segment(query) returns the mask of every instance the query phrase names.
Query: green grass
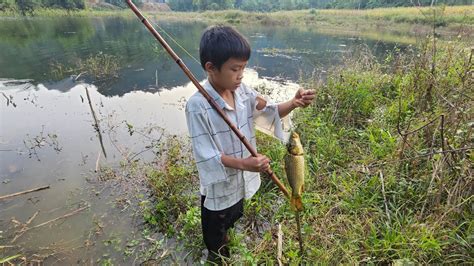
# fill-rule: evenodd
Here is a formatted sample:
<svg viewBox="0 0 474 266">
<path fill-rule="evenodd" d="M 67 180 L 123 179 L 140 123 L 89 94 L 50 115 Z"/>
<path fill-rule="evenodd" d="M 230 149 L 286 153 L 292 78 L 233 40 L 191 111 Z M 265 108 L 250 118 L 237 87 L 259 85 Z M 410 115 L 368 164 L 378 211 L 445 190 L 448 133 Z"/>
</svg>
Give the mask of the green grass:
<svg viewBox="0 0 474 266">
<path fill-rule="evenodd" d="M 397 23 L 403 22 L 416 24 L 420 23 L 431 24 L 432 20 L 431 15 L 432 17 L 435 11 L 437 16 L 444 16 L 444 18 L 446 23 L 463 23 L 470 24 L 474 23 L 473 14 L 474 10 L 473 6 L 449 6 L 444 7 L 443 6 L 435 8 L 425 7 L 421 8 L 409 7 L 387 8 L 381 8 L 362 10 L 346 10 L 342 9 L 322 10 L 315 12 L 315 15 L 319 14 L 319 15 L 327 17 L 352 17 L 364 19 L 389 21 Z"/>
<path fill-rule="evenodd" d="M 421 8 L 385 8 L 365 10 L 300 10 L 263 13 L 234 10 L 195 12 L 149 13 L 149 17 L 159 20 L 200 21 L 211 24 L 220 23 L 235 25 L 246 25 L 250 24 L 266 26 L 287 26 L 300 27 L 305 30 L 310 30 L 327 34 L 338 35 L 354 35 L 371 38 L 415 44 L 416 40 L 413 33 L 424 34 L 431 31 L 433 22 L 436 21 L 439 34 L 447 36 L 456 36 L 462 32 L 472 35 L 472 30 L 462 25 L 474 25 L 474 6 L 457 6 L 453 7 Z"/>
<path fill-rule="evenodd" d="M 472 30 L 470 26 L 474 24 L 474 6 L 451 6 L 431 8 L 417 8 L 413 7 L 393 8 L 382 8 L 366 10 L 337 10 L 333 9 L 325 10 L 300 10 L 263 13 L 234 10 L 195 12 L 145 12 L 146 16 L 157 21 L 178 21 L 199 22 L 210 24 L 222 23 L 233 25 L 291 26 L 332 35 L 354 35 L 374 39 L 379 39 L 387 41 L 395 41 L 403 43 L 416 43 L 415 33 L 419 35 L 431 31 L 433 22 L 435 20 L 439 35 L 450 36 L 456 36 L 461 33 L 472 35 Z M 68 12 L 64 10 L 52 9 L 37 9 L 34 15 L 42 17 L 75 16 L 91 17 L 104 16 L 116 16 L 135 17 L 129 9 L 117 10 L 91 10 L 91 9 Z M 0 12 L 0 16 L 12 16 L 21 17 L 18 13 L 9 11 Z"/>
<path fill-rule="evenodd" d="M 283 263 L 295 264 L 316 262 L 333 263 L 473 263 L 472 166 L 472 133 L 469 118 L 472 113 L 473 81 L 471 75 L 473 51 L 460 44 L 439 45 L 434 55 L 431 41 L 427 41 L 412 51 L 393 52 L 382 62 L 377 62 L 364 48 L 347 57 L 344 66 L 332 69 L 324 85 L 311 78 L 303 79 L 306 87 L 313 87 L 317 92 L 315 103 L 308 108 L 297 111 L 294 121 L 304 144 L 308 169 L 303 198 L 305 209 L 301 216 L 305 246 L 304 257 L 299 255 L 295 219 L 288 203 L 272 182 L 264 176 L 261 190 L 250 200 L 245 202 L 245 213 L 236 230 L 232 231 L 231 249 L 233 253 L 230 263 L 241 264 L 275 264 L 277 226 L 281 223 L 283 234 Z M 149 176 L 157 201 L 145 217 L 153 227 L 176 236 L 185 243 L 197 261 L 204 246 L 201 239 L 198 200 L 193 196 L 197 190 L 196 173 L 192 161 L 175 160 L 188 157 L 180 148 L 168 154 L 167 171 L 151 172 Z M 273 170 L 284 182 L 283 159 L 286 148 L 266 135 L 258 134 L 259 152 L 271 157 Z M 405 137 L 398 132 L 398 127 L 402 132 L 411 132 Z M 443 127 L 440 119 L 435 118 L 443 114 Z M 175 140 L 173 146 L 190 147 L 179 145 Z M 192 182 L 183 182 L 192 176 Z"/>
<path fill-rule="evenodd" d="M 295 218 L 285 198 L 268 178 L 264 176 L 261 188 L 251 200 L 245 201 L 245 215 L 238 223 L 237 229 L 232 231 L 231 248 L 233 255 L 230 262 L 237 264 L 276 264 L 276 239 L 278 223 L 283 227 L 283 264 L 291 264 L 321 262 L 330 264 L 341 263 L 353 264 L 364 263 L 383 264 L 409 262 L 420 264 L 445 263 L 449 264 L 474 263 L 474 254 L 472 250 L 474 222 L 472 211 L 473 196 L 472 103 L 474 82 L 472 78 L 472 48 L 462 43 L 438 43 L 434 49 L 432 38 L 426 38 L 417 45 L 402 52 L 395 49 L 380 62 L 364 48 L 357 49 L 345 57 L 344 64 L 331 70 L 323 83 L 313 77 L 302 77 L 302 85 L 316 90 L 317 96 L 313 105 L 295 112 L 294 123 L 304 145 L 307 165 L 307 173 L 303 198 L 305 209 L 302 214 L 302 224 L 305 247 L 304 257 L 299 255 Z M 145 176 L 151 191 L 151 197 L 140 199 L 139 211 L 147 225 L 143 230 L 144 246 L 152 245 L 139 253 L 138 260 L 159 259 L 168 247 L 164 239 L 176 239 L 180 247 L 175 254 L 188 254 L 189 259 L 198 262 L 204 247 L 201 234 L 197 171 L 193 161 L 189 142 L 172 136 L 157 146 L 157 163 L 123 165 L 135 169 L 129 176 Z M 286 183 L 283 167 L 284 146 L 265 134 L 257 134 L 258 150 L 271 158 L 273 171 Z M 112 67 L 116 64 L 106 56 L 93 56 L 88 64 L 99 65 L 106 63 Z M 141 244 L 135 241 L 123 249 L 130 257 Z M 105 179 L 112 179 L 116 173 L 105 169 Z M 163 239 L 149 240 L 157 232 Z M 134 126 L 127 124 L 127 128 L 132 135 Z M 69 71 L 58 69 L 58 75 Z M 13 256 L 2 259 L 14 261 Z M 127 245 L 123 241 L 114 245 Z"/>
<path fill-rule="evenodd" d="M 236 264 L 276 264 L 276 227 L 281 223 L 284 238 L 283 251 L 283 263 L 292 264 L 318 262 L 332 263 L 391 263 L 405 261 L 423 264 L 434 263 L 474 263 L 474 254 L 472 250 L 474 222 L 472 211 L 473 196 L 472 105 L 473 91 L 472 66 L 472 48 L 460 43 L 439 43 L 434 50 L 432 38 L 426 38 L 415 47 L 402 52 L 395 50 L 379 63 L 366 49 L 356 50 L 344 59 L 345 64 L 330 71 L 324 84 L 312 77 L 302 78 L 303 86 L 317 90 L 317 97 L 314 104 L 295 113 L 294 122 L 305 147 L 307 167 L 302 224 L 305 246 L 304 257 L 299 255 L 295 219 L 287 201 L 270 180 L 264 176 L 261 188 L 251 200 L 245 202 L 245 214 L 237 229 L 232 232 L 231 247 L 233 254 L 231 261 Z M 166 239 L 173 238 L 184 244 L 178 252 L 183 252 L 198 262 L 203 246 L 201 233 L 197 174 L 188 142 L 173 137 L 156 149 L 158 164 L 152 163 L 138 166 L 126 165 L 144 174 L 152 192 L 151 198 L 145 198 L 139 203 L 140 213 L 147 225 L 142 233 L 148 239 L 151 232 L 159 231 Z M 263 14 L 228 11 L 178 14 L 174 19 L 179 20 L 186 16 L 191 21 L 201 20 L 209 22 L 233 20 L 227 23 L 258 23 L 268 25 L 286 25 L 287 15 L 295 15 L 293 23 L 304 20 L 305 16 L 330 16 L 349 17 L 348 10 L 294 11 Z M 117 59 L 101 54 L 77 63 L 72 70 L 60 65 L 50 65 L 59 78 L 79 71 L 86 65 L 95 67 L 91 73 L 100 77 L 116 73 Z M 285 147 L 266 135 L 257 134 L 258 150 L 272 159 L 272 170 L 286 183 L 283 168 Z M 401 12 L 408 17 L 417 15 L 404 9 L 362 11 L 354 14 L 355 19 L 383 20 L 388 21 Z M 159 256 L 156 251 L 167 248 L 161 238 L 139 256 L 142 261 Z M 86 16 L 105 15 L 129 15 L 124 11 L 86 13 L 81 11 L 75 14 Z M 153 18 L 165 19 L 177 13 L 150 14 Z M 57 11 L 40 11 L 48 16 L 65 15 Z M 455 14 L 451 8 L 445 8 L 446 15 Z M 136 243 L 130 246 L 129 254 L 133 254 Z M 113 171 L 103 171 L 111 177 L 115 175 Z M 448 26 L 457 20 L 446 19 Z M 133 126 L 127 125 L 129 132 L 133 134 Z M 12 256 L 0 260 L 14 261 Z M 472 8 L 460 8 L 472 12 Z"/>
<path fill-rule="evenodd" d="M 201 18 L 206 20 L 222 22 L 227 22 L 231 24 L 244 24 L 253 23 L 265 25 L 308 25 L 324 23 L 332 24 L 336 25 L 341 24 L 350 25 L 354 22 L 360 22 L 367 23 L 381 21 L 392 23 L 426 24 L 431 25 L 433 14 L 439 17 L 443 17 L 442 25 L 447 24 L 456 23 L 473 24 L 474 6 L 443 6 L 441 7 L 431 8 L 427 7 L 423 8 L 383 8 L 364 10 L 329 9 L 325 10 L 304 10 L 282 11 L 262 13 L 256 12 L 249 12 L 238 10 L 208 11 L 200 12 L 168 12 L 148 13 L 154 14 L 158 17 L 186 19 L 193 20 Z"/>
<path fill-rule="evenodd" d="M 98 10 L 94 9 L 74 10 L 68 11 L 64 9 L 40 8 L 34 10 L 34 16 L 43 17 L 51 17 L 70 16 L 89 17 L 112 16 L 130 16 L 130 17 L 134 16 L 133 12 L 129 9 L 111 10 Z M 7 10 L 0 13 L 0 17 L 4 16 L 11 17 L 21 17 L 21 14 L 15 11 L 11 10 Z"/>
</svg>

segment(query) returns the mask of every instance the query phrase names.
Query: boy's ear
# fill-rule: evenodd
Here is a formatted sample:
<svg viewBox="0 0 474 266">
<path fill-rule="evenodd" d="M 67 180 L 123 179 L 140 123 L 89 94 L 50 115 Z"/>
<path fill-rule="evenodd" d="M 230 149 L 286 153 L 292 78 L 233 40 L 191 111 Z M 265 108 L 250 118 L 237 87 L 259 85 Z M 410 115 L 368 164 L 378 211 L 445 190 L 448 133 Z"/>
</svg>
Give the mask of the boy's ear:
<svg viewBox="0 0 474 266">
<path fill-rule="evenodd" d="M 205 65 L 205 71 L 208 72 L 213 72 L 217 69 L 216 68 L 213 64 L 212 62 L 206 62 Z"/>
</svg>

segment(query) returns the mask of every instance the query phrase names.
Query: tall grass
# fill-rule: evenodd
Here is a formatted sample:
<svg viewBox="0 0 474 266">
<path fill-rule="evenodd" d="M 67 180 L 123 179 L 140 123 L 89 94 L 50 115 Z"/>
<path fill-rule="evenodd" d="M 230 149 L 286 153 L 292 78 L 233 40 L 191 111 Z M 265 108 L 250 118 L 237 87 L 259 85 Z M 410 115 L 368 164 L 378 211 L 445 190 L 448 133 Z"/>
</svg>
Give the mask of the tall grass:
<svg viewBox="0 0 474 266">
<path fill-rule="evenodd" d="M 158 19 L 175 20 L 197 20 L 206 21 L 214 23 L 219 22 L 226 22 L 231 24 L 250 23 L 255 23 L 265 25 L 301 25 L 315 24 L 323 22 L 330 22 L 333 24 L 346 24 L 350 25 L 354 21 L 362 21 L 369 22 L 384 21 L 394 23 L 427 24 L 431 24 L 433 10 L 444 16 L 444 23 L 448 24 L 453 23 L 462 23 L 470 25 L 474 23 L 474 5 L 468 6 L 441 6 L 433 8 L 429 7 L 409 7 L 383 8 L 356 10 L 346 9 L 300 10 L 269 12 L 265 13 L 236 10 L 209 11 L 199 12 L 147 12 L 148 15 Z M 87 17 L 106 16 L 129 16 L 133 17 L 133 13 L 129 9 L 111 10 L 95 10 L 91 9 L 70 11 L 58 9 L 39 8 L 33 13 L 38 16 L 54 17 L 57 16 L 83 16 Z M 0 11 L 0 16 L 19 16 L 20 14 L 13 10 L 8 10 L 4 11 Z"/>
<path fill-rule="evenodd" d="M 433 12 L 437 12 L 437 16 L 443 16 L 445 24 L 457 23 L 474 24 L 474 6 L 441 6 L 436 8 L 427 7 L 379 8 L 375 9 L 359 10 L 332 9 L 318 10 L 313 9 L 309 10 L 280 11 L 267 13 L 248 12 L 235 10 L 217 11 L 207 11 L 202 13 L 202 16 L 211 19 L 227 21 L 232 24 L 245 23 L 251 22 L 266 25 L 290 25 L 299 24 L 308 25 L 329 22 L 336 25 L 341 24 L 350 25 L 354 22 L 364 22 L 369 25 L 372 22 L 381 22 L 419 24 L 431 24 Z"/>
<path fill-rule="evenodd" d="M 311 193 L 306 197 L 307 202 L 324 199 L 321 205 L 314 205 L 305 217 L 320 232 L 310 237 L 310 242 L 322 241 L 324 253 L 308 251 L 308 256 L 318 259 L 334 261 L 385 263 L 404 258 L 421 263 L 446 262 L 450 263 L 473 262 L 472 252 L 467 243 L 472 243 L 472 188 L 472 110 L 473 86 L 471 49 L 452 44 L 437 50 L 429 39 L 416 50 L 403 55 L 395 52 L 386 58 L 387 65 L 376 62 L 370 54 L 360 53 L 346 60 L 346 65 L 333 71 L 325 85 L 317 87 L 318 97 L 313 108 L 305 109 L 296 116 L 299 130 L 308 153 L 308 162 L 310 191 L 317 191 L 317 196 Z M 334 237 L 327 239 L 328 234 Z"/>
<path fill-rule="evenodd" d="M 465 23 L 470 24 L 474 23 L 474 6 L 442 6 L 437 8 L 425 7 L 421 7 L 417 8 L 413 7 L 383 8 L 360 10 L 327 9 L 318 11 L 317 14 L 326 16 L 349 17 L 359 17 L 374 20 L 387 20 L 396 22 L 420 23 L 431 24 L 432 19 L 430 17 L 435 10 L 446 17 L 446 23 Z"/>
<path fill-rule="evenodd" d="M 305 86 L 316 89 L 317 97 L 313 105 L 296 113 L 294 117 L 296 131 L 300 133 L 306 151 L 307 175 L 303 197 L 305 209 L 302 215 L 302 226 L 306 252 L 300 257 L 294 215 L 283 196 L 269 179 L 264 177 L 262 186 L 257 194 L 245 204 L 245 214 L 232 234 L 231 247 L 233 255 L 229 263 L 244 264 L 276 263 L 276 250 L 277 226 L 281 223 L 283 234 L 283 263 L 295 264 L 320 262 L 331 263 L 474 263 L 472 248 L 473 222 L 473 167 L 472 104 L 474 95 L 472 49 L 456 43 L 435 47 L 433 40 L 428 38 L 411 51 L 394 51 L 379 63 L 366 47 L 356 50 L 344 59 L 345 65 L 333 69 L 323 84 L 313 77 L 304 78 Z M 177 233 L 180 239 L 189 245 L 197 261 L 204 246 L 201 240 L 198 202 L 187 195 L 197 188 L 197 180 L 185 183 L 189 176 L 195 176 L 195 169 L 189 161 L 183 162 L 172 158 L 165 172 L 150 175 L 151 183 L 157 194 L 155 211 L 148 212 L 148 217 L 160 217 L 155 224 L 163 230 Z M 272 158 L 272 167 L 277 175 L 284 180 L 283 161 L 285 147 L 266 135 L 258 134 L 259 152 Z"/>
</svg>

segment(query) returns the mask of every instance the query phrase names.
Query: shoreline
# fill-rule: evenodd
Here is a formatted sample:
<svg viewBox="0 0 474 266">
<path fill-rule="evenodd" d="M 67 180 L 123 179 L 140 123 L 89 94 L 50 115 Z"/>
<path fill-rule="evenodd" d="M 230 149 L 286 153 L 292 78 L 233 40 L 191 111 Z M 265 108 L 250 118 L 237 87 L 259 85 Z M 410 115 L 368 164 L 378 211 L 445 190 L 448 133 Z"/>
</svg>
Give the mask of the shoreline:
<svg viewBox="0 0 474 266">
<path fill-rule="evenodd" d="M 437 36 L 449 39 L 462 37 L 471 40 L 474 32 L 474 6 L 450 6 L 445 8 L 438 7 L 434 9 L 426 8 L 384 8 L 365 10 L 336 10 L 332 9 L 320 10 L 313 9 L 305 10 L 282 11 L 263 13 L 234 10 L 194 12 L 162 12 L 144 11 L 145 15 L 151 20 L 160 21 L 175 21 L 195 23 L 200 22 L 206 24 L 226 24 L 234 26 L 251 25 L 274 27 L 292 27 L 319 32 L 326 34 L 346 36 L 357 36 L 372 39 L 390 40 L 408 44 L 415 44 L 418 36 L 425 36 L 431 33 L 435 25 Z M 33 17 L 62 17 L 66 16 L 77 17 L 88 17 L 117 16 L 134 18 L 133 13 L 129 9 L 113 10 L 82 10 L 70 12 L 58 9 L 38 9 Z M 434 25 L 429 13 L 434 10 L 444 14 Z M 0 12 L 0 20 L 7 17 L 22 18 L 18 13 L 8 12 Z"/>
</svg>

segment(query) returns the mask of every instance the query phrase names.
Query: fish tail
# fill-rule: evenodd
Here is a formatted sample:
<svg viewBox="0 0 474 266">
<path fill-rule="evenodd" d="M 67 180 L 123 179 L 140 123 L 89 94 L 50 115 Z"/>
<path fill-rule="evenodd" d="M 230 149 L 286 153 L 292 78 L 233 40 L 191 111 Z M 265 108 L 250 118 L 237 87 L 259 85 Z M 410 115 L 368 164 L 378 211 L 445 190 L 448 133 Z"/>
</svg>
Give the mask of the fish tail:
<svg viewBox="0 0 474 266">
<path fill-rule="evenodd" d="M 298 211 L 304 210 L 303 209 L 303 205 L 301 196 L 297 195 L 299 196 L 292 196 L 290 200 L 290 204 L 292 208 Z"/>
</svg>

